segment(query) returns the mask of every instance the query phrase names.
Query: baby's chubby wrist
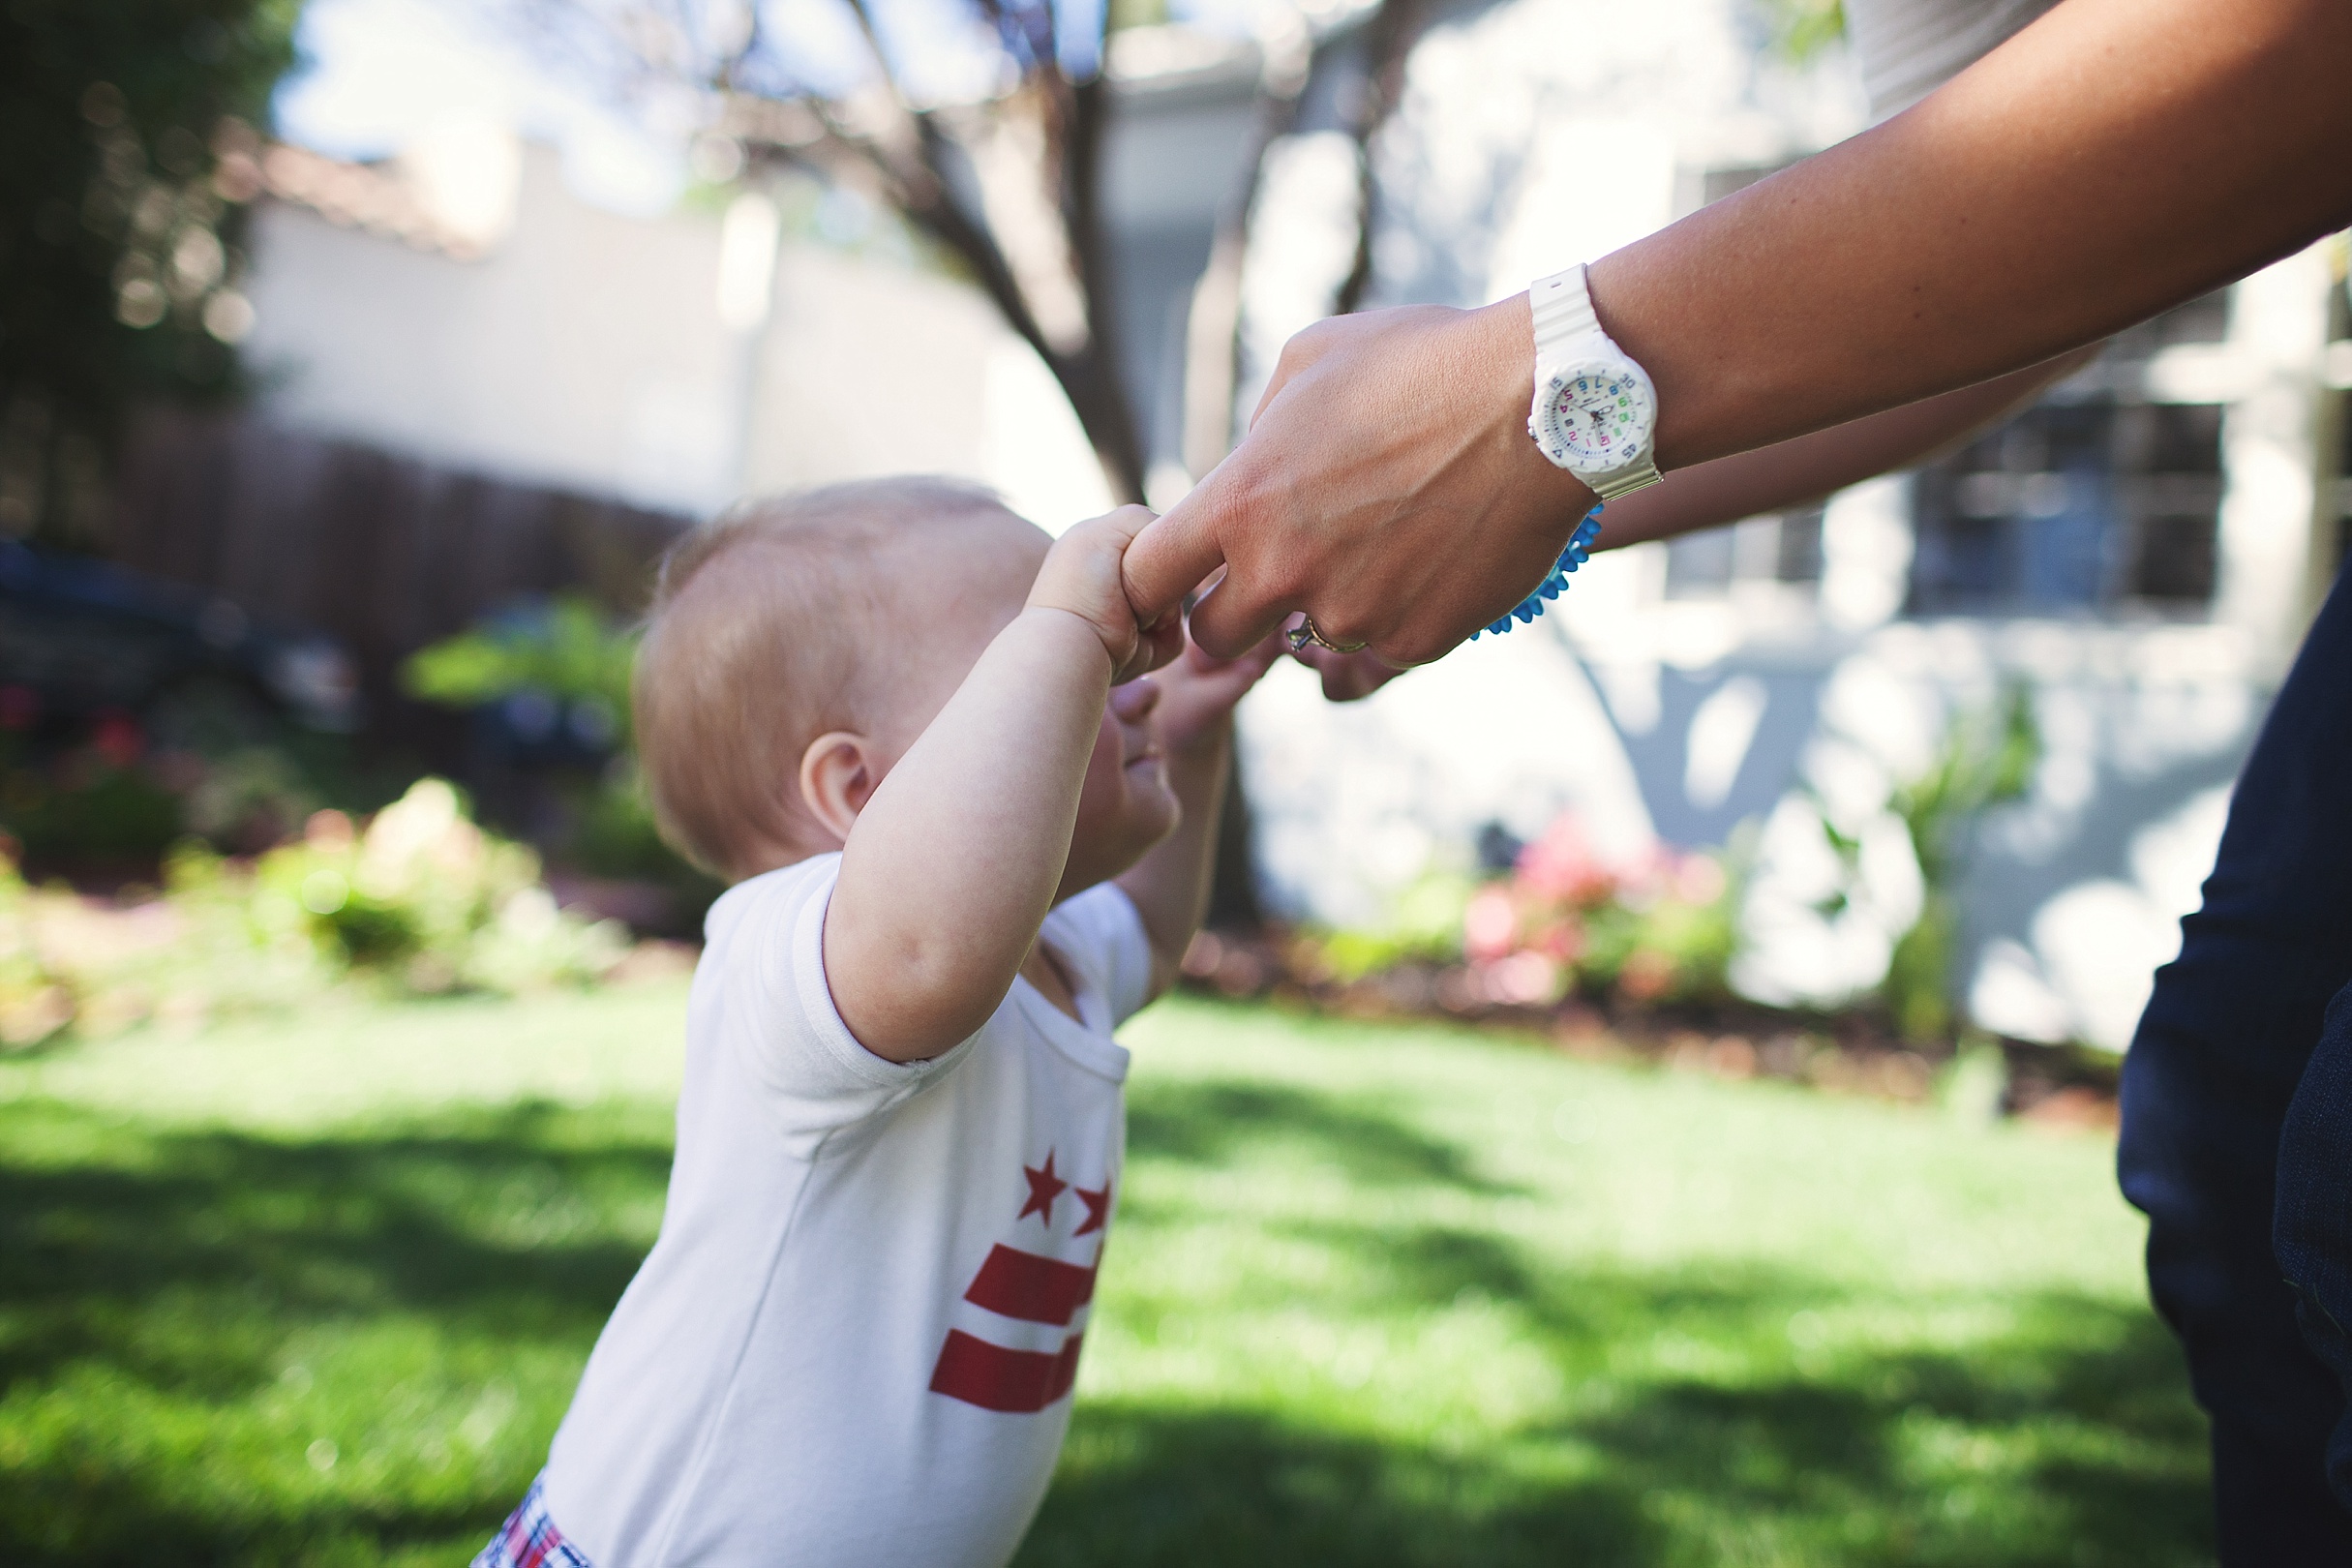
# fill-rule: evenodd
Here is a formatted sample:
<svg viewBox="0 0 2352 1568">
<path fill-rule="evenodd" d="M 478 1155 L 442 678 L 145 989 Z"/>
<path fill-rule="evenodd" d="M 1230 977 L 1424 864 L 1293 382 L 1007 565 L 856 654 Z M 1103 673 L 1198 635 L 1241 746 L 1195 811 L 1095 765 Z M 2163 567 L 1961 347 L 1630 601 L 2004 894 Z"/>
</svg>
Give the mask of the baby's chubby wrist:
<svg viewBox="0 0 2352 1568">
<path fill-rule="evenodd" d="M 1082 657 L 1090 650 L 1101 653 L 1105 670 L 1115 674 L 1121 659 L 1120 653 L 1102 628 L 1082 611 L 1066 605 L 1040 602 L 1033 597 L 1020 614 L 1019 622 L 1037 627 L 1041 635 L 1065 641 Z"/>
</svg>

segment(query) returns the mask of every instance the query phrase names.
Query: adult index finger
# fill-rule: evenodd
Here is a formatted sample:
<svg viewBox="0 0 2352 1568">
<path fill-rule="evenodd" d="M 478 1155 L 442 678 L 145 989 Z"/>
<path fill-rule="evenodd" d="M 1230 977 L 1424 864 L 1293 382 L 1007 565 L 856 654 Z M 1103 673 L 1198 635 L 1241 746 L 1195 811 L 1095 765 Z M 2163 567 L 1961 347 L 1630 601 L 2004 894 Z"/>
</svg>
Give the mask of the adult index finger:
<svg viewBox="0 0 2352 1568">
<path fill-rule="evenodd" d="M 1223 563 L 1222 548 L 1210 525 L 1214 512 L 1205 496 L 1215 482 L 1214 474 L 1169 511 L 1136 534 L 1122 558 L 1125 590 L 1138 621 L 1148 625 L 1181 606 L 1186 595 Z"/>
<path fill-rule="evenodd" d="M 1192 641 L 1206 652 L 1220 659 L 1238 658 L 1272 635 L 1289 616 L 1290 608 L 1238 581 L 1235 572 L 1229 571 L 1195 602 L 1188 621 Z"/>
</svg>

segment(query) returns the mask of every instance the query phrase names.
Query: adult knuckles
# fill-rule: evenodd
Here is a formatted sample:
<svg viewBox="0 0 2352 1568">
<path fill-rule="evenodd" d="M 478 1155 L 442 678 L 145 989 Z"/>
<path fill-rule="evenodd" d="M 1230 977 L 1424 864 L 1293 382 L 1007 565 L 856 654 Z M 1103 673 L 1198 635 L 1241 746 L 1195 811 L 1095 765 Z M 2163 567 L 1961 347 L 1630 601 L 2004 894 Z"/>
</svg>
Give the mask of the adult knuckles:
<svg viewBox="0 0 2352 1568">
<path fill-rule="evenodd" d="M 1396 666 L 1408 667 L 1432 663 L 1449 651 L 1461 640 L 1428 628 L 1402 627 L 1373 641 L 1373 650 L 1382 660 Z"/>
<path fill-rule="evenodd" d="M 1278 357 L 1276 372 L 1278 377 L 1285 380 L 1299 374 L 1331 348 L 1347 332 L 1346 317 L 1324 317 L 1295 332 L 1285 343 Z"/>
</svg>

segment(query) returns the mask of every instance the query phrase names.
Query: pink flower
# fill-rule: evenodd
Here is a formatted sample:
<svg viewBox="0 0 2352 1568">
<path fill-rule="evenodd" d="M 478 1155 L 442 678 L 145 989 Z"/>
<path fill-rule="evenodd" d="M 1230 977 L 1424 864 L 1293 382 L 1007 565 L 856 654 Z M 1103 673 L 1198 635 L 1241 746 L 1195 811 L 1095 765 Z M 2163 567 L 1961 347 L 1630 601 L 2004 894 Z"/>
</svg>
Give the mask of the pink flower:
<svg viewBox="0 0 2352 1568">
<path fill-rule="evenodd" d="M 1517 866 L 1517 880 L 1526 892 L 1540 899 L 1588 906 L 1605 902 L 1616 892 L 1618 876 L 1599 857 L 1575 813 L 1563 813 L 1532 843 L 1522 852 Z"/>
<path fill-rule="evenodd" d="M 1684 902 L 1699 906 L 1712 905 L 1723 896 L 1728 885 L 1726 876 L 1720 864 L 1712 858 L 1701 854 L 1684 858 L 1675 875 L 1674 884 L 1677 896 Z"/>
<path fill-rule="evenodd" d="M 1465 953 L 1475 962 L 1500 958 L 1514 950 L 1518 931 L 1518 914 L 1509 893 L 1501 886 L 1491 886 L 1482 889 L 1471 897 L 1464 911 L 1463 933 Z"/>
<path fill-rule="evenodd" d="M 127 714 L 110 710 L 99 718 L 92 736 L 92 746 L 109 766 L 118 769 L 127 769 L 136 762 L 144 749 L 144 738 L 136 722 Z"/>
</svg>

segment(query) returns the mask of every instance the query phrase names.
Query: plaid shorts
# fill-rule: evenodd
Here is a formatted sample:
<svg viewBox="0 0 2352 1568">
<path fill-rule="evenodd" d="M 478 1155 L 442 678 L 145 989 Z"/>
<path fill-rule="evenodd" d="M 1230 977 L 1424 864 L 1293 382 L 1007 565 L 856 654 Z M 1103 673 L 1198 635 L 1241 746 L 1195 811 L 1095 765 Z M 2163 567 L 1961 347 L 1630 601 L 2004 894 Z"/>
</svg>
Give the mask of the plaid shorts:
<svg viewBox="0 0 2352 1568">
<path fill-rule="evenodd" d="M 489 1543 L 473 1560 L 471 1568 L 593 1568 L 587 1556 L 565 1538 L 553 1520 L 543 1499 L 543 1477 L 534 1481 L 527 1495 Z"/>
</svg>

